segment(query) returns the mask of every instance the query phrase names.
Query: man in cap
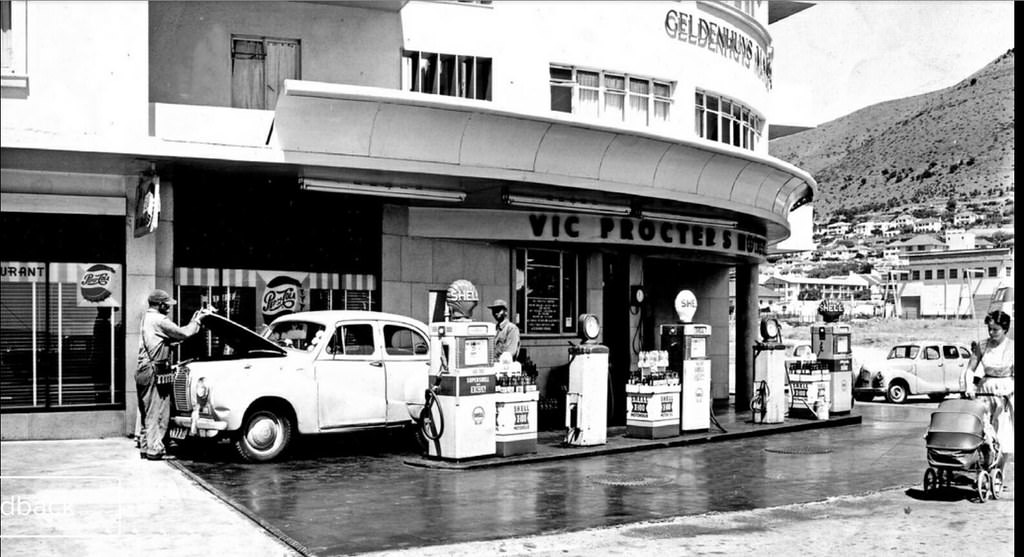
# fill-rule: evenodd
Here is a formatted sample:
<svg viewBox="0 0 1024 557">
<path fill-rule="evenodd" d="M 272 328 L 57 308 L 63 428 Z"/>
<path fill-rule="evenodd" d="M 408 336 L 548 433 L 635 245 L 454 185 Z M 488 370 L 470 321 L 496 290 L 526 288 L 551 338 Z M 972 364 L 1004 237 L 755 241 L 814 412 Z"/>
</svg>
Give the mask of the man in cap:
<svg viewBox="0 0 1024 557">
<path fill-rule="evenodd" d="M 488 306 L 491 310 L 493 316 L 496 321 L 496 334 L 494 342 L 494 356 L 495 360 L 499 359 L 501 354 L 505 352 L 509 352 L 514 362 L 517 358 L 520 346 L 520 332 L 518 326 L 508 320 L 508 306 L 506 301 L 502 299 L 496 299 L 493 303 Z"/>
<path fill-rule="evenodd" d="M 179 327 L 167 316 L 176 302 L 165 290 L 152 290 L 148 297 L 148 309 L 142 318 L 137 367 L 135 377 L 141 420 L 140 443 L 140 457 L 151 460 L 174 459 L 172 455 L 167 455 L 163 440 L 167 432 L 170 413 L 170 393 L 158 388 L 155 373 L 158 363 L 169 363 L 172 345 L 194 335 L 199 332 L 202 318 L 210 312 L 203 310 L 196 312 L 187 326 Z"/>
</svg>

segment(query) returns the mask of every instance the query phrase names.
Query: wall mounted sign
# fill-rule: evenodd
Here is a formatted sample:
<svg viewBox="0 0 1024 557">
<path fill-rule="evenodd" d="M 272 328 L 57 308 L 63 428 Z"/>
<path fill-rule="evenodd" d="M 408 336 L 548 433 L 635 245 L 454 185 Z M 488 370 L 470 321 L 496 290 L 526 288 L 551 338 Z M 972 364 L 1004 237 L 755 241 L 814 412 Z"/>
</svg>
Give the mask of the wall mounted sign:
<svg viewBox="0 0 1024 557">
<path fill-rule="evenodd" d="M 772 63 L 773 53 L 769 50 L 763 50 L 755 40 L 736 30 L 721 24 L 675 10 L 668 10 L 664 20 L 664 30 L 670 38 L 703 48 L 731 59 L 745 67 L 752 69 L 769 90 L 772 86 Z"/>
<path fill-rule="evenodd" d="M 158 225 L 159 215 L 161 210 L 160 199 L 160 187 L 159 176 L 152 173 L 145 173 L 139 176 L 136 193 L 136 205 L 134 217 L 134 237 L 139 238 L 155 231 Z"/>
<path fill-rule="evenodd" d="M 116 264 L 78 264 L 78 274 L 77 307 L 121 307 L 121 266 Z"/>
<path fill-rule="evenodd" d="M 414 237 L 514 241 L 540 241 L 574 243 L 631 245 L 693 250 L 762 261 L 765 257 L 767 244 L 765 236 L 746 231 L 715 225 L 680 223 L 628 217 L 615 217 L 568 213 L 429 208 L 410 207 L 409 212 L 409 235 Z"/>
</svg>

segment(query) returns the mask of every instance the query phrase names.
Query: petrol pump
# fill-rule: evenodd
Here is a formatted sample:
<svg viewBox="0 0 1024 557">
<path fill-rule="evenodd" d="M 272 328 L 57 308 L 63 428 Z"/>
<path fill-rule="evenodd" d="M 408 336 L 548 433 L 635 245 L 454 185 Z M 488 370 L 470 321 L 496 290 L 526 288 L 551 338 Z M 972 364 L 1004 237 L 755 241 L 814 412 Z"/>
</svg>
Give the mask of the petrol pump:
<svg viewBox="0 0 1024 557">
<path fill-rule="evenodd" d="M 837 322 L 844 311 L 842 304 L 836 300 L 829 299 L 821 302 L 817 310 L 822 319 L 811 326 L 811 347 L 818 360 L 830 373 L 830 383 L 829 388 L 830 402 L 829 409 L 831 413 L 846 413 L 852 410 L 852 369 L 851 326 Z"/>
<path fill-rule="evenodd" d="M 750 403 L 753 422 L 767 424 L 783 423 L 786 410 L 785 388 L 787 371 L 785 357 L 785 347 L 782 342 L 781 331 L 778 321 L 772 318 L 766 318 L 761 320 L 760 329 L 761 339 L 753 345 L 754 367 L 752 391 L 754 395 Z"/>
<path fill-rule="evenodd" d="M 421 417 L 422 432 L 428 441 L 427 456 L 444 459 L 457 460 L 494 455 L 496 451 L 495 425 L 496 415 L 494 395 L 496 381 L 493 367 L 492 346 L 495 333 L 494 323 L 471 321 L 471 312 L 480 299 L 477 290 L 468 280 L 455 280 L 448 288 L 445 299 L 450 312 L 449 321 L 430 323 L 430 373 L 433 387 L 427 391 L 427 401 Z"/>
<path fill-rule="evenodd" d="M 607 347 L 595 342 L 600 332 L 600 324 L 596 315 L 584 314 L 579 317 L 578 327 L 581 343 L 570 347 L 569 352 L 570 358 L 568 384 L 568 390 L 566 398 L 566 424 L 567 428 L 564 444 L 574 446 L 588 446 L 605 444 L 607 439 L 607 427 L 608 365 L 609 351 Z"/>
<path fill-rule="evenodd" d="M 707 431 L 710 426 L 711 398 L 711 362 L 707 353 L 707 346 L 711 331 L 711 325 L 690 323 L 697 308 L 697 300 L 690 290 L 682 290 L 677 294 L 674 304 L 680 323 L 660 325 L 660 349 L 668 352 L 668 369 L 678 371 L 680 379 L 680 431 Z"/>
</svg>

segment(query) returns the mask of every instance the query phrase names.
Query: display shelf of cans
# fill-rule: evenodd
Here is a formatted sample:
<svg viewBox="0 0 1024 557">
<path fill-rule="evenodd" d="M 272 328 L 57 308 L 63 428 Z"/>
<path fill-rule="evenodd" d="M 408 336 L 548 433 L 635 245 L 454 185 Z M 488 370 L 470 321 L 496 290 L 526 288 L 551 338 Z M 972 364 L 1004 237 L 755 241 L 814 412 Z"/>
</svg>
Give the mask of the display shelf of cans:
<svg viewBox="0 0 1024 557">
<path fill-rule="evenodd" d="M 537 448 L 538 405 L 539 395 L 535 378 L 522 373 L 520 362 L 498 362 L 494 367 L 496 378 L 496 392 L 495 396 L 496 414 L 496 454 L 500 456 L 508 456 L 536 452 Z"/>
<path fill-rule="evenodd" d="M 649 351 L 640 353 L 638 359 L 638 369 L 631 372 L 627 384 L 635 385 L 658 386 L 680 386 L 680 379 L 678 370 L 668 370 L 668 351 Z"/>
<path fill-rule="evenodd" d="M 638 369 L 632 372 L 625 387 L 627 402 L 626 437 L 651 438 L 660 438 L 680 435 L 680 395 L 681 387 L 679 370 L 668 370 L 668 351 L 640 352 L 638 360 Z"/>
<path fill-rule="evenodd" d="M 501 393 L 520 393 L 533 392 L 537 391 L 536 379 L 532 377 L 524 375 L 518 375 L 500 374 L 496 376 L 496 392 Z"/>
<path fill-rule="evenodd" d="M 815 360 L 787 361 L 790 386 L 790 394 L 791 400 L 790 413 L 808 412 L 816 419 L 828 419 L 829 414 L 830 388 L 830 374 L 828 362 Z"/>
<path fill-rule="evenodd" d="M 798 381 L 802 382 L 819 381 L 826 379 L 830 370 L 828 362 L 819 360 L 802 359 L 798 360 L 786 360 L 787 373 L 790 375 L 790 381 Z"/>
</svg>

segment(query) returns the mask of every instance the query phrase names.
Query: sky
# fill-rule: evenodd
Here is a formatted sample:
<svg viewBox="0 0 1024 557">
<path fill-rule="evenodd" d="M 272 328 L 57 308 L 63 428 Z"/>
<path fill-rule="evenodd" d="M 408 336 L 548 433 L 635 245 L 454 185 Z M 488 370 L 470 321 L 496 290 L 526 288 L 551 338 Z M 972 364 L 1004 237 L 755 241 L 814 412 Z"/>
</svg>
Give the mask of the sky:
<svg viewBox="0 0 1024 557">
<path fill-rule="evenodd" d="M 825 1 L 769 26 L 774 48 L 773 75 L 769 120 L 776 125 L 816 126 L 879 102 L 921 94 L 951 86 L 979 70 L 1012 47 L 1014 42 L 1013 1 L 905 1 Z"/>
</svg>

